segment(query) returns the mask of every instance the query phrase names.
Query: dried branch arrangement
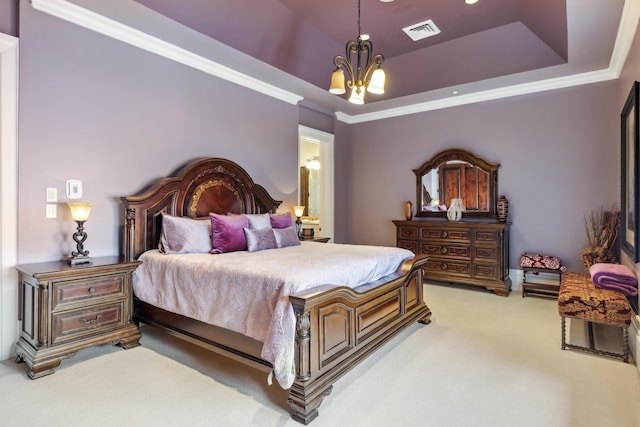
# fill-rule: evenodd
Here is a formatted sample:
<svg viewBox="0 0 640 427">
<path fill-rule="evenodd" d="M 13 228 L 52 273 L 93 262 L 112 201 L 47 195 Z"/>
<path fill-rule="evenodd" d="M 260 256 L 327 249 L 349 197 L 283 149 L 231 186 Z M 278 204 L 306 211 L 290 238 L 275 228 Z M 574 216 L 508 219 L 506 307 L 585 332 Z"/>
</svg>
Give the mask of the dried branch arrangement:
<svg viewBox="0 0 640 427">
<path fill-rule="evenodd" d="M 620 211 L 613 209 L 606 211 L 601 209 L 597 212 L 592 211 L 589 217 L 585 216 L 585 229 L 587 236 L 587 246 L 582 252 L 580 256 L 587 270 L 595 263 L 612 263 L 616 261 L 616 256 L 615 245 L 618 237 L 620 218 Z"/>
</svg>

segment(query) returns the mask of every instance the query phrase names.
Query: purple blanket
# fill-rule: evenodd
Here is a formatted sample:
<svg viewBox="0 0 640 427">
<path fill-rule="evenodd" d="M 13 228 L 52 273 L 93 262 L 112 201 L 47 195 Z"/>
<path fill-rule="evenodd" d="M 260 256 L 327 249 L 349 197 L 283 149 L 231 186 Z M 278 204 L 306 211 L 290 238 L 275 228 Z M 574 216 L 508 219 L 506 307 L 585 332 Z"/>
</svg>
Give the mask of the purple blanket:
<svg viewBox="0 0 640 427">
<path fill-rule="evenodd" d="M 634 296 L 638 295 L 638 281 L 634 273 L 627 267 L 621 264 L 601 263 L 596 263 L 590 267 L 589 272 L 590 272 L 592 281 L 597 288 L 618 291 L 630 296 Z"/>
</svg>

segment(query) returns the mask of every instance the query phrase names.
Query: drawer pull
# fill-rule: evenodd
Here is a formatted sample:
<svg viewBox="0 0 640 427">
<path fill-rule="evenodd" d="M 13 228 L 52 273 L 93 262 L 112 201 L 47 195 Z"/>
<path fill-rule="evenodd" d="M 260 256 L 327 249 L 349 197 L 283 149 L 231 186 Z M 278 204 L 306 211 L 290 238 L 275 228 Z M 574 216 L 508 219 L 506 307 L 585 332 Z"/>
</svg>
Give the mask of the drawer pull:
<svg viewBox="0 0 640 427">
<path fill-rule="evenodd" d="M 448 236 L 448 232 L 447 231 L 443 231 L 442 233 L 442 237 L 445 238 L 449 237 Z"/>
<path fill-rule="evenodd" d="M 442 263 L 441 265 L 441 269 L 443 270 L 447 270 L 448 268 L 448 264 L 446 263 Z"/>
<path fill-rule="evenodd" d="M 91 287 L 92 288 L 89 288 L 88 292 L 91 294 L 95 293 L 95 288 Z"/>
<path fill-rule="evenodd" d="M 97 322 L 102 316 L 102 314 L 97 314 L 95 319 L 88 320 L 84 319 L 85 318 L 80 319 L 80 322 L 88 325 Z"/>
<path fill-rule="evenodd" d="M 448 248 L 446 247 L 442 247 L 440 252 L 442 253 L 440 254 L 444 254 L 443 255 L 448 253 Z"/>
</svg>

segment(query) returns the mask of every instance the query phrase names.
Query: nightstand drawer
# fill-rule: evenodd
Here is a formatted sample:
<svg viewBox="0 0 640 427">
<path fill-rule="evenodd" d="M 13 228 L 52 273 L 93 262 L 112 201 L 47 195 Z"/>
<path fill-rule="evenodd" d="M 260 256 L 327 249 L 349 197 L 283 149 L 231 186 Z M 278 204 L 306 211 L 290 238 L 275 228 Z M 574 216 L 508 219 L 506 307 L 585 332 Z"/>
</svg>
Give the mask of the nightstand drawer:
<svg viewBox="0 0 640 427">
<path fill-rule="evenodd" d="M 116 296 L 125 296 L 125 274 L 118 274 L 116 275 L 101 276 L 80 280 L 74 280 L 54 283 L 52 310 L 68 304 L 89 299 L 98 299 L 103 297 Z"/>
<path fill-rule="evenodd" d="M 125 325 L 124 312 L 124 300 L 115 303 L 78 310 L 63 312 L 52 315 L 52 328 L 51 345 L 56 344 L 62 341 L 71 340 L 83 336 L 95 333 L 99 333 L 107 329 Z"/>
</svg>

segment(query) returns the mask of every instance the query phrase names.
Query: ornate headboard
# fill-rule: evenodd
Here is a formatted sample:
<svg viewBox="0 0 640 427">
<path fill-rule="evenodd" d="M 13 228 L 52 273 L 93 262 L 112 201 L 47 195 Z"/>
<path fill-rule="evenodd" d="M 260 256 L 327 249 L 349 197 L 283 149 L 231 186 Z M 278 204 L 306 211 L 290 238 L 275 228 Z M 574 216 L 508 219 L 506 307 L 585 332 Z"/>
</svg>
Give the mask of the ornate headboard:
<svg viewBox="0 0 640 427">
<path fill-rule="evenodd" d="M 146 250 L 157 248 L 160 236 L 162 220 L 161 211 L 176 216 L 207 217 L 210 212 L 222 214 L 230 213 L 274 213 L 281 201 L 274 200 L 263 187 L 255 183 L 246 171 L 237 164 L 229 160 L 218 158 L 204 158 L 187 164 L 168 177 L 154 182 L 135 195 L 122 197 L 125 217 L 124 248 L 124 255 L 127 260 L 134 260 Z"/>
</svg>

